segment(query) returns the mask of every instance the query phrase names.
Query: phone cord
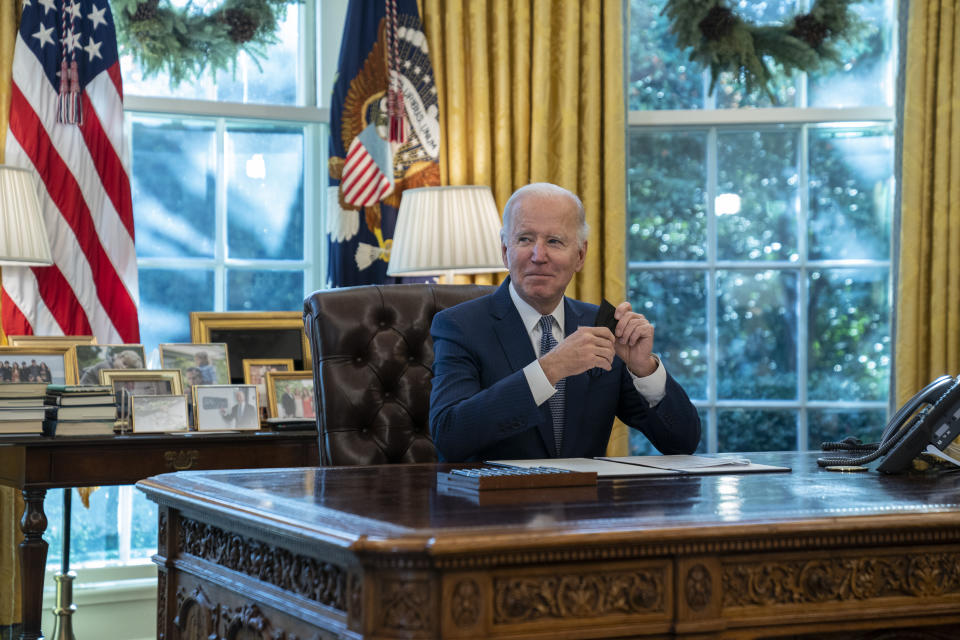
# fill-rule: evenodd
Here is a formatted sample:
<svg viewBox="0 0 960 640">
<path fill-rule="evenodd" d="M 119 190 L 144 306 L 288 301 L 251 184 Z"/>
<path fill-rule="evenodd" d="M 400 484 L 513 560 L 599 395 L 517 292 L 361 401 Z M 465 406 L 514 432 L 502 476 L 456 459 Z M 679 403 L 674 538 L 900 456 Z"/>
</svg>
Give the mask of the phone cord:
<svg viewBox="0 0 960 640">
<path fill-rule="evenodd" d="M 821 449 L 825 451 L 843 450 L 857 452 L 870 452 L 862 456 L 845 456 L 823 457 L 817 459 L 818 465 L 822 467 L 840 465 L 862 465 L 873 461 L 889 452 L 909 430 L 911 426 L 919 420 L 923 419 L 929 411 L 925 408 L 919 412 L 910 420 L 909 424 L 881 443 L 874 443 L 864 444 L 857 438 L 849 437 L 839 442 L 825 442 L 821 444 Z"/>
</svg>

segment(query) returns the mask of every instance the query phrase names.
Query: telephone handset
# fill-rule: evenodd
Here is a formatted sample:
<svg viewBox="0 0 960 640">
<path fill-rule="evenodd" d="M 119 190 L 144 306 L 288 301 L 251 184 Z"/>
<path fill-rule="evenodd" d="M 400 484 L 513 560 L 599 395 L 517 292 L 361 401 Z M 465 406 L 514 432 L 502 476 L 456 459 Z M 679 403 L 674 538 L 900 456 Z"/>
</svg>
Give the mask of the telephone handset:
<svg viewBox="0 0 960 640">
<path fill-rule="evenodd" d="M 823 450 L 843 450 L 866 454 L 854 457 L 825 457 L 817 459 L 820 466 L 847 465 L 860 465 L 884 457 L 876 470 L 886 473 L 899 473 L 909 469 L 913 460 L 931 444 L 942 451 L 960 434 L 960 377 L 955 378 L 945 375 L 934 380 L 904 404 L 888 422 L 883 432 L 879 443 L 863 444 L 851 437 L 842 442 L 821 444 Z"/>
</svg>

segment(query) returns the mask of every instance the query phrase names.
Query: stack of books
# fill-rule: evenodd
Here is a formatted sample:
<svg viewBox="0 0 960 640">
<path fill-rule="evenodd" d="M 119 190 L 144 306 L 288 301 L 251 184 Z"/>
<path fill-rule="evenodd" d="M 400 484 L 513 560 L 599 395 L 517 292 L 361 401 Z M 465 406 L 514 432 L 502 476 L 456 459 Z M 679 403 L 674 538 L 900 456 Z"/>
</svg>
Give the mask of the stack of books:
<svg viewBox="0 0 960 640">
<path fill-rule="evenodd" d="M 0 383 L 0 434 L 39 434 L 43 432 L 43 423 L 45 416 L 45 409 L 44 402 L 47 384 L 43 383 L 23 382 Z"/>
<path fill-rule="evenodd" d="M 46 412 L 43 428 L 44 433 L 51 436 L 88 435 L 113 435 L 117 415 L 117 405 L 111 387 L 107 385 L 47 385 L 45 398 Z"/>
</svg>

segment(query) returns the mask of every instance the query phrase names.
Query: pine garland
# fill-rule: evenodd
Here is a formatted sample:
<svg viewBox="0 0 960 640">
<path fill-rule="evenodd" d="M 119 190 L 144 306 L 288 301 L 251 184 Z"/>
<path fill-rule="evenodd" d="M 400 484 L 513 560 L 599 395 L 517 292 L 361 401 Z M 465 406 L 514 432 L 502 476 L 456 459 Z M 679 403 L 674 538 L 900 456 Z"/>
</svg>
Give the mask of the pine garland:
<svg viewBox="0 0 960 640">
<path fill-rule="evenodd" d="M 839 40 L 851 41 L 865 25 L 849 7 L 864 0 L 816 0 L 807 14 L 797 16 L 782 26 L 757 25 L 742 18 L 728 6 L 729 0 L 667 0 L 663 12 L 671 22 L 671 31 L 676 37 L 679 48 L 691 49 L 689 59 L 711 68 L 710 94 L 714 91 L 719 74 L 729 72 L 742 81 L 748 92 L 761 88 L 776 102 L 770 83 L 774 79 L 768 60 L 776 63 L 787 73 L 798 71 L 810 72 L 823 69 L 842 60 L 835 43 Z"/>
<path fill-rule="evenodd" d="M 258 65 L 265 54 L 266 46 L 276 43 L 278 23 L 285 18 L 287 4 L 303 0 L 225 0 L 214 9 L 203 9 L 190 0 L 181 8 L 172 7 L 169 0 L 111 0 L 121 54 L 131 54 L 147 78 L 166 71 L 173 88 L 186 79 L 194 79 L 207 69 L 214 75 L 218 70 L 234 69 L 239 52 L 245 50 Z"/>
</svg>

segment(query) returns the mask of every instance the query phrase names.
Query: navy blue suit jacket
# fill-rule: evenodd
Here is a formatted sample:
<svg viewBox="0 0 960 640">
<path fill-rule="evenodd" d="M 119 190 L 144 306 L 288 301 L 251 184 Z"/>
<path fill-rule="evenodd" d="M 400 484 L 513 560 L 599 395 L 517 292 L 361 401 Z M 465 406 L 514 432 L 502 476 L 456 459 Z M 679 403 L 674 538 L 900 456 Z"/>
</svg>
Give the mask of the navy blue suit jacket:
<svg viewBox="0 0 960 640">
<path fill-rule="evenodd" d="M 522 369 L 538 357 L 509 293 L 509 278 L 494 293 L 454 306 L 436 314 L 431 327 L 434 355 L 430 418 L 432 436 L 441 458 L 448 461 L 547 458 L 556 456 L 549 402 L 537 407 Z M 624 362 L 617 356 L 610 372 L 597 368 L 566 379 L 566 419 L 560 457 L 591 457 L 604 455 L 615 415 L 644 434 L 663 454 L 689 454 L 695 451 L 700 439 L 700 417 L 680 385 L 668 374 L 665 398 L 653 409 L 635 388 Z M 564 298 L 565 335 L 571 335 L 580 325 L 593 326 L 598 306 Z"/>
</svg>

